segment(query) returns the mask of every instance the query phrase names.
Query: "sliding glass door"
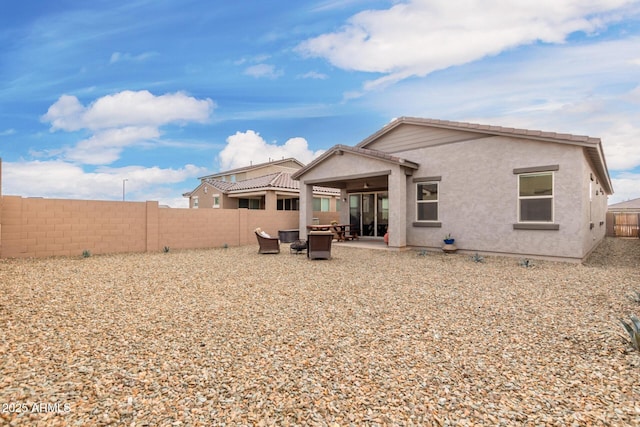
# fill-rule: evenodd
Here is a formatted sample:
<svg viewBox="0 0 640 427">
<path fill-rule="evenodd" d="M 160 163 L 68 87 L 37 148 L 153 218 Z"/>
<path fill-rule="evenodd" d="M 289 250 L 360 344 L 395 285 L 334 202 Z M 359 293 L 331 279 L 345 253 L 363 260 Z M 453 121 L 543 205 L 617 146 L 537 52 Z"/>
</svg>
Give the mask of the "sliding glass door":
<svg viewBox="0 0 640 427">
<path fill-rule="evenodd" d="M 349 196 L 350 224 L 359 227 L 359 235 L 364 236 L 383 237 L 387 230 L 389 213 L 388 192 L 373 192 L 369 193 L 354 193 Z"/>
</svg>

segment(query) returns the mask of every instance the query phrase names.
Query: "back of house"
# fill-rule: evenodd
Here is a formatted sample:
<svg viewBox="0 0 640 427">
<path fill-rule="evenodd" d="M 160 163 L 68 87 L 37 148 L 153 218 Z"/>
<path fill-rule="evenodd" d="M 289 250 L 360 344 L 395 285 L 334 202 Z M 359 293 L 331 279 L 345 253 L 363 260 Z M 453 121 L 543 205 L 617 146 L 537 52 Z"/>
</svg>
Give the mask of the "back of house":
<svg viewBox="0 0 640 427">
<path fill-rule="evenodd" d="M 341 189 L 341 196 L 345 202 L 340 221 L 355 223 L 364 234 L 376 238 L 388 233 L 389 246 L 397 248 L 410 247 L 440 248 L 445 235 L 451 234 L 458 249 L 467 251 L 579 261 L 587 257 L 606 234 L 607 196 L 613 192 L 600 140 L 592 137 L 466 123 L 404 117 L 396 120 L 353 147 L 340 145 L 333 147 L 316 160 L 294 174 L 302 185 L 325 185 Z M 301 224 L 308 222 L 306 210 L 301 207 Z"/>
</svg>

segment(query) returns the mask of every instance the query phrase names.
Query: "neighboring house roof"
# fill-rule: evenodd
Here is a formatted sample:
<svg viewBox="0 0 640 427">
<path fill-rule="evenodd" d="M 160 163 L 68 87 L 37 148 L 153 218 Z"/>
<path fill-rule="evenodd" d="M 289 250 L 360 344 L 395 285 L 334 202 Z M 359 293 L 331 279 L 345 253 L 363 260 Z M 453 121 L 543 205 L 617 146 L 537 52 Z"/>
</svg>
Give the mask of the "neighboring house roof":
<svg viewBox="0 0 640 427">
<path fill-rule="evenodd" d="M 236 183 L 232 182 L 219 180 L 211 179 L 206 179 L 201 183 L 204 184 L 206 183 L 211 185 L 217 189 L 223 192 L 228 191 L 228 189 L 232 187 Z"/>
<path fill-rule="evenodd" d="M 392 130 L 404 124 L 416 125 L 484 134 L 536 140 L 582 146 L 586 154 L 593 164 L 596 171 L 601 179 L 603 187 L 608 194 L 612 194 L 613 190 L 600 139 L 588 136 L 514 128 L 508 127 L 484 125 L 472 123 L 410 117 L 400 117 L 356 145 L 359 148 L 364 148 Z M 299 171 L 294 175 L 299 175 Z"/>
<path fill-rule="evenodd" d="M 640 212 L 640 197 L 635 199 L 629 200 L 622 202 L 616 203 L 608 206 L 608 211 L 636 211 Z"/>
<path fill-rule="evenodd" d="M 293 162 L 297 164 L 301 167 L 305 165 L 294 158 L 285 158 L 280 160 L 271 160 L 267 162 L 242 167 L 212 174 L 198 178 L 201 180 L 218 176 L 240 173 L 258 169 L 269 166 L 277 165 L 290 162 Z"/>
<path fill-rule="evenodd" d="M 356 146 L 354 147 L 339 144 L 332 147 L 320 156 L 304 167 L 295 172 L 292 176 L 293 180 L 298 180 L 301 176 L 310 170 L 330 156 L 337 154 L 339 155 L 345 152 L 357 155 L 376 159 L 417 170 L 419 166 L 417 163 L 395 156 L 393 156 L 381 151 L 368 149 Z"/>
<path fill-rule="evenodd" d="M 292 179 L 291 174 L 286 172 L 277 172 L 271 174 L 236 182 L 231 182 L 212 179 L 205 179 L 204 183 L 210 184 L 226 194 L 235 194 L 248 191 L 263 190 L 273 190 L 280 189 L 292 191 L 299 191 L 299 182 Z M 336 189 L 325 187 L 314 186 L 312 191 L 317 192 L 339 195 L 340 191 Z"/>
</svg>

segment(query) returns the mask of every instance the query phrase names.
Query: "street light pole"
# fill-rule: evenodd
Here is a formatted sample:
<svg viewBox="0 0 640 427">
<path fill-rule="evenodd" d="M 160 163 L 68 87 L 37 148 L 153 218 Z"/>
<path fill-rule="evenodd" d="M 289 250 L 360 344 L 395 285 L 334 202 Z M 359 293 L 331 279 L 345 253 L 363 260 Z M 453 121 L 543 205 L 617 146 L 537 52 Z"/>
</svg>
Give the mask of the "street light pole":
<svg viewBox="0 0 640 427">
<path fill-rule="evenodd" d="M 127 180 L 128 182 L 128 179 L 123 179 L 122 184 L 122 200 L 125 201 L 125 184 Z"/>
</svg>

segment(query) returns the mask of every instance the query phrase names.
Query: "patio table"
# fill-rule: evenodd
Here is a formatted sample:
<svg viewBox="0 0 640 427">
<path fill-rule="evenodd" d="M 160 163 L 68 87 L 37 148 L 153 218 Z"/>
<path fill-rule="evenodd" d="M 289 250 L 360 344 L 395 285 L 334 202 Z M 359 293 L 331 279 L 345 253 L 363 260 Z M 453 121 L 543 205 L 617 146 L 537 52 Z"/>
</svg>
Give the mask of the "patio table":
<svg viewBox="0 0 640 427">
<path fill-rule="evenodd" d="M 337 241 L 342 241 L 349 240 L 358 239 L 357 233 L 349 231 L 356 226 L 349 224 L 327 224 L 321 225 L 318 224 L 314 225 L 307 225 L 307 229 L 311 231 L 335 231 Z"/>
</svg>

